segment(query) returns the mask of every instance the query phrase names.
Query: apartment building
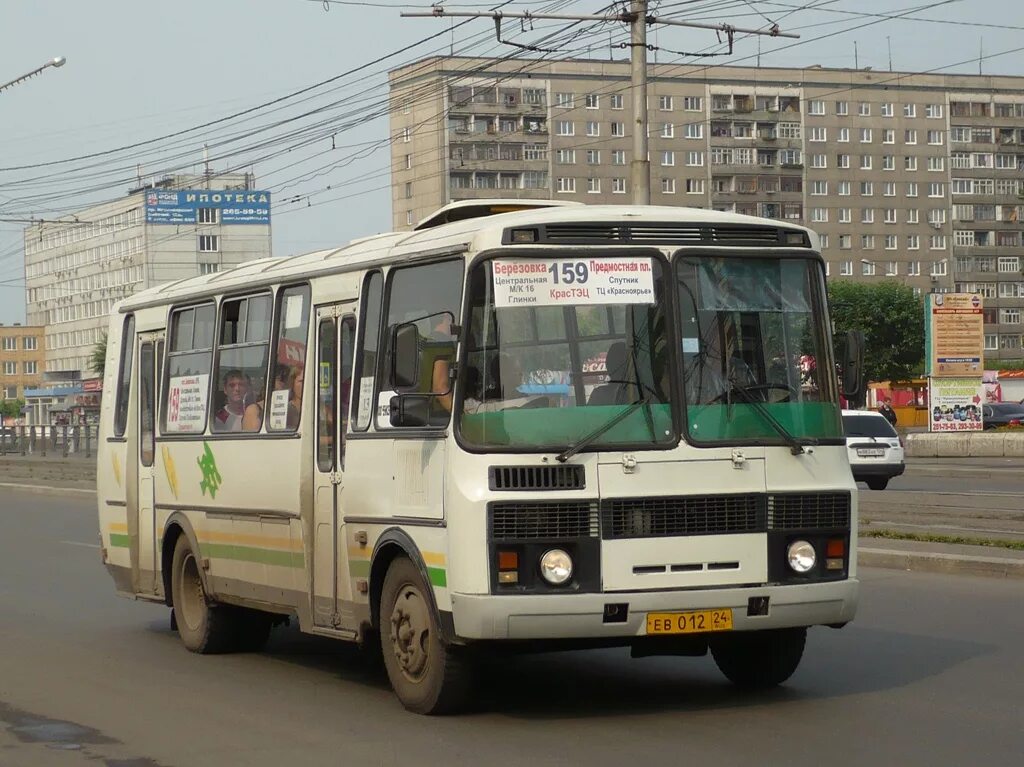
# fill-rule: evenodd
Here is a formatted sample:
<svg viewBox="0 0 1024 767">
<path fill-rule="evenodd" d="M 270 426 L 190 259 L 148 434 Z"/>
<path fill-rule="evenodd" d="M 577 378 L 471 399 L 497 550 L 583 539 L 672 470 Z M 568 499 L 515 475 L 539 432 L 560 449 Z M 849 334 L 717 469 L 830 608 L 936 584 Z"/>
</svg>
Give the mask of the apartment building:
<svg viewBox="0 0 1024 767">
<path fill-rule="evenodd" d="M 45 326 L 45 380 L 49 382 L 74 382 L 90 376 L 88 357 L 106 330 L 111 309 L 120 300 L 136 291 L 171 281 L 213 272 L 271 254 L 270 192 L 256 190 L 251 174 L 227 174 L 206 176 L 175 176 L 131 190 L 126 196 L 58 219 L 33 224 L 24 231 L 27 319 L 30 324 Z"/>
<path fill-rule="evenodd" d="M 1024 241 L 1024 77 L 940 75 L 809 67 L 804 69 L 651 65 L 648 101 L 652 204 L 718 209 L 803 223 L 820 232 L 830 277 L 860 280 L 898 279 L 920 292 L 957 289 L 981 292 L 986 300 L 986 347 L 990 358 L 1020 358 L 1024 323 Z M 393 226 L 403 230 L 446 202 L 476 198 L 559 198 L 593 203 L 628 204 L 632 141 L 629 67 L 626 61 L 515 61 L 437 57 L 391 71 Z"/>
<path fill-rule="evenodd" d="M 44 328 L 37 326 L 26 326 L 16 323 L 12 325 L 0 324 L 0 401 L 10 399 L 24 399 L 25 390 L 36 387 L 40 384 L 43 374 L 45 346 Z"/>
</svg>

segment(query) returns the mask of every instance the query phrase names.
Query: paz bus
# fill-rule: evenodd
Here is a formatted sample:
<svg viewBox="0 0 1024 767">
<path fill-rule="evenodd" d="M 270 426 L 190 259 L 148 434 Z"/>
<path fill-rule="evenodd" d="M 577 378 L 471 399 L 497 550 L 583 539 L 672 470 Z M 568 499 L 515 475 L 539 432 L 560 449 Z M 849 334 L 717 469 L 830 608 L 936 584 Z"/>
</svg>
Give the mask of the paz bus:
<svg viewBox="0 0 1024 767">
<path fill-rule="evenodd" d="M 302 632 L 380 647 L 390 683 L 404 707 L 416 713 L 444 713 L 470 704 L 476 659 L 495 651 L 629 646 L 634 655 L 710 656 L 728 679 L 745 688 L 779 685 L 796 671 L 810 626 L 842 627 L 857 607 L 856 496 L 843 436 L 822 258 L 814 232 L 786 222 L 687 208 L 588 205 L 512 200 L 453 203 L 408 231 L 380 235 L 310 254 L 262 260 L 145 290 L 120 302 L 111 318 L 98 469 L 98 506 L 102 559 L 121 595 L 166 604 L 185 647 L 200 654 L 259 649 L 274 626 L 295 617 Z"/>
</svg>

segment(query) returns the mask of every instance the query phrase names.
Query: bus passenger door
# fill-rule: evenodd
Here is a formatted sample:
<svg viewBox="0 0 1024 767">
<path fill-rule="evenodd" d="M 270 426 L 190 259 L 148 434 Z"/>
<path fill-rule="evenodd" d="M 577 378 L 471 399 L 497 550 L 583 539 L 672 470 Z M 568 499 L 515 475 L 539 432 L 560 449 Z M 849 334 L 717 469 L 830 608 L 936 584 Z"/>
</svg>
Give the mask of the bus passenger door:
<svg viewBox="0 0 1024 767">
<path fill-rule="evenodd" d="M 318 626 L 338 627 L 341 622 L 338 606 L 339 595 L 340 525 L 339 497 L 344 484 L 344 436 L 348 419 L 351 377 L 355 332 L 354 301 L 317 308 L 316 387 L 315 504 L 313 521 L 312 602 L 313 623 Z"/>
<path fill-rule="evenodd" d="M 139 427 L 137 431 L 138 485 L 137 525 L 139 554 L 138 558 L 139 576 L 137 587 L 140 593 L 156 593 L 157 576 L 154 467 L 156 451 L 155 438 L 155 411 L 157 399 L 157 382 L 159 375 L 159 357 L 163 347 L 163 332 L 139 334 L 138 339 L 138 419 Z"/>
</svg>

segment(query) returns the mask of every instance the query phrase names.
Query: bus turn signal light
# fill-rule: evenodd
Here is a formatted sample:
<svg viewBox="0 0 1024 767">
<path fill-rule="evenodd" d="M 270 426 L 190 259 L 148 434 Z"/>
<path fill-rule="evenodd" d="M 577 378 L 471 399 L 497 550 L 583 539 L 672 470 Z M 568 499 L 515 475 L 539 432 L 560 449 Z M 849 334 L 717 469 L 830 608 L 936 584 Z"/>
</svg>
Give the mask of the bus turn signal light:
<svg viewBox="0 0 1024 767">
<path fill-rule="evenodd" d="M 498 551 L 498 567 L 499 571 L 514 570 L 518 570 L 518 552 L 514 551 Z"/>
<path fill-rule="evenodd" d="M 845 553 L 845 548 L 844 541 L 841 539 L 828 540 L 826 554 L 827 558 L 842 558 Z"/>
</svg>

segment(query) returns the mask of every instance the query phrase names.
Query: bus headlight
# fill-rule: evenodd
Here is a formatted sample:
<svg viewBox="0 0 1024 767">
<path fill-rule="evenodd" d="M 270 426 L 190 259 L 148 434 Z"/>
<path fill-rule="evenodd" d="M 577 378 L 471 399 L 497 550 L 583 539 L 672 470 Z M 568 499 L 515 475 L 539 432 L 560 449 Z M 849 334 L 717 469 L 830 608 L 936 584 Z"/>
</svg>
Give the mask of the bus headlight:
<svg viewBox="0 0 1024 767">
<path fill-rule="evenodd" d="M 788 546 L 787 553 L 787 559 L 789 566 L 794 572 L 802 574 L 808 572 L 813 569 L 816 563 L 816 552 L 812 544 L 804 540 L 798 540 L 793 542 Z"/>
<path fill-rule="evenodd" d="M 573 572 L 573 564 L 572 559 L 568 553 L 561 549 L 550 549 L 540 557 L 540 569 L 542 576 L 549 584 L 557 586 L 563 585 L 571 579 Z"/>
</svg>

